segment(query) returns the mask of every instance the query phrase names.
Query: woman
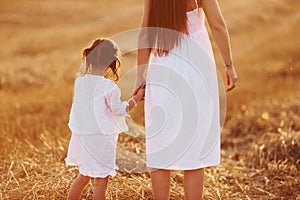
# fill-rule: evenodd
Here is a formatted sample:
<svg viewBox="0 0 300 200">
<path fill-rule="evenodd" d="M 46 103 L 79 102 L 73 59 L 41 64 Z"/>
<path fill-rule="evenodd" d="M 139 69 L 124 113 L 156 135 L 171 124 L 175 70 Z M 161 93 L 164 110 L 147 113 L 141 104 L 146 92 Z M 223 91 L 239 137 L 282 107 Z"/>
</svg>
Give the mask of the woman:
<svg viewBox="0 0 300 200">
<path fill-rule="evenodd" d="M 184 186 L 186 199 L 201 199 L 204 181 L 204 168 L 219 164 L 220 160 L 219 111 L 217 74 L 212 49 L 204 22 L 204 13 L 207 18 L 212 33 L 222 55 L 224 63 L 228 86 L 226 92 L 234 89 L 238 78 L 233 65 L 228 32 L 218 4 L 218 0 L 188 0 L 184 1 L 168 0 L 144 0 L 144 10 L 139 39 L 138 64 L 136 88 L 146 83 L 145 107 L 147 166 L 152 169 L 151 176 L 154 198 L 159 200 L 170 199 L 170 190 L 171 170 L 184 170 Z M 144 66 L 148 66 L 146 82 L 143 75 L 145 70 Z M 214 138 L 210 142 L 208 138 Z"/>
</svg>

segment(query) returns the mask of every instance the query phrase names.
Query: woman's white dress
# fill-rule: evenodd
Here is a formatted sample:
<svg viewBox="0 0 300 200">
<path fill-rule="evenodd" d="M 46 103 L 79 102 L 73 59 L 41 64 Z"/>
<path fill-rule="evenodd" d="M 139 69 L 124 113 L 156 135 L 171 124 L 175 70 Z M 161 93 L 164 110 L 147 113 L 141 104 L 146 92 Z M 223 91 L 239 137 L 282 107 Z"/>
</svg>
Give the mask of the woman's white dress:
<svg viewBox="0 0 300 200">
<path fill-rule="evenodd" d="M 146 80 L 145 111 L 147 166 L 151 168 L 166 169 L 191 170 L 216 165 L 220 163 L 220 120 L 218 88 L 218 82 L 216 69 L 213 52 L 207 30 L 205 26 L 205 18 L 202 8 L 187 12 L 189 35 L 185 35 L 182 39 L 181 44 L 170 51 L 168 56 L 158 57 L 151 53 Z"/>
<path fill-rule="evenodd" d="M 69 145 L 67 157 L 65 160 L 67 165 L 78 165 L 79 171 L 82 175 L 97 178 L 104 178 L 109 175 L 114 176 L 116 167 L 116 145 L 118 137 L 118 133 L 128 131 L 128 128 L 124 116 L 128 114 L 126 109 L 128 105 L 127 101 L 121 102 L 120 100 L 121 92 L 117 85 L 112 81 L 101 76 L 91 75 L 86 75 L 82 76 L 79 76 L 75 81 L 73 101 L 68 124 L 72 132 L 71 139 Z"/>
</svg>

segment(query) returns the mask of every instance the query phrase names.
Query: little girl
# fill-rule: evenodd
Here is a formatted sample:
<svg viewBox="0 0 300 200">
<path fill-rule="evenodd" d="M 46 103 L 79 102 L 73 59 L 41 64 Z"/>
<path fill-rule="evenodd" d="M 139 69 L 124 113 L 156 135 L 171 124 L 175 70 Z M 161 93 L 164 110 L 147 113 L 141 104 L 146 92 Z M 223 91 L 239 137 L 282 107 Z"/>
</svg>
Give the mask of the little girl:
<svg viewBox="0 0 300 200">
<path fill-rule="evenodd" d="M 77 165 L 79 169 L 79 175 L 73 183 L 69 192 L 68 199 L 79 199 L 82 191 L 92 176 L 94 179 L 94 188 L 93 199 L 105 199 L 105 194 L 109 175 L 113 176 L 116 174 L 115 170 L 116 144 L 118 137 L 118 133 L 123 132 L 128 130 L 124 116 L 128 115 L 128 111 L 137 105 L 135 104 L 144 98 L 144 88 L 141 88 L 138 93 L 127 101 L 120 102 L 120 90 L 116 84 L 111 80 L 104 78 L 103 75 L 110 71 L 115 77 L 115 81 L 119 79 L 118 68 L 120 65 L 120 61 L 117 56 L 118 50 L 111 40 L 105 39 L 97 39 L 91 46 L 83 51 L 83 60 L 85 64 L 85 70 L 84 74 L 76 78 L 74 89 L 74 95 L 68 124 L 72 132 L 71 140 L 70 140 L 67 158 L 65 160 L 67 165 Z"/>
</svg>

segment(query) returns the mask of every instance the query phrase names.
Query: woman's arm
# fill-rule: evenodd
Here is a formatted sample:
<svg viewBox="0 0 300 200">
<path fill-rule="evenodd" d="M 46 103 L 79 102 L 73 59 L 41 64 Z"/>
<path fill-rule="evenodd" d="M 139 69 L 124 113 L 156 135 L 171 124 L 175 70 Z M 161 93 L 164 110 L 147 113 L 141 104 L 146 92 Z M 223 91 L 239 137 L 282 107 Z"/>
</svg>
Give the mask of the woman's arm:
<svg viewBox="0 0 300 200">
<path fill-rule="evenodd" d="M 148 36 L 148 26 L 149 10 L 150 0 L 144 0 L 144 6 L 142 20 L 138 37 L 138 49 L 137 68 L 137 78 L 133 94 L 136 94 L 137 90 L 141 85 L 145 84 L 144 72 L 149 61 L 150 54 L 151 50 L 149 47 Z"/>
<path fill-rule="evenodd" d="M 225 66 L 226 64 L 226 70 L 227 82 L 228 88 L 225 90 L 228 91 L 232 90 L 235 87 L 236 83 L 238 77 L 235 71 L 232 61 L 232 56 L 230 44 L 230 40 L 227 27 L 225 21 L 223 17 L 217 0 L 202 0 L 201 3 L 206 16 L 213 35 L 215 39 L 222 56 Z"/>
</svg>

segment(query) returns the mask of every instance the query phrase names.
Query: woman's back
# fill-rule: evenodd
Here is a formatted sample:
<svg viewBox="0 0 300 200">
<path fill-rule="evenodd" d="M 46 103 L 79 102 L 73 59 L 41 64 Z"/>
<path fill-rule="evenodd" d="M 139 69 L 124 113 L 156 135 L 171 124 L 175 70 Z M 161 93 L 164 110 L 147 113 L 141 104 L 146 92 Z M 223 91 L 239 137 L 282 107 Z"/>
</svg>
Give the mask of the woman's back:
<svg viewBox="0 0 300 200">
<path fill-rule="evenodd" d="M 189 33 L 193 33 L 202 30 L 204 27 L 205 29 L 205 16 L 202 8 L 198 8 L 197 6 L 197 8 L 191 11 L 189 11 L 186 13 L 188 21 L 187 20 L 188 30 Z"/>
<path fill-rule="evenodd" d="M 216 69 L 214 63 L 214 58 L 211 45 L 204 21 L 204 13 L 203 9 L 196 5 L 190 12 L 187 8 L 185 12 L 187 19 L 187 26 L 188 34 L 182 33 L 178 45 L 169 51 L 167 55 L 162 56 L 158 55 L 152 50 L 149 63 L 147 77 L 147 86 L 145 100 L 145 119 L 147 139 L 147 167 L 167 169 L 179 169 L 183 170 L 196 169 L 208 166 L 219 164 L 220 159 L 219 134 L 220 130 L 219 115 L 218 86 Z M 209 135 L 216 136 L 212 143 L 204 142 Z M 210 144 L 204 153 L 202 147 L 207 144 Z M 203 153 L 208 155 L 208 156 L 203 157 Z M 160 122 L 164 122 L 162 128 Z"/>
</svg>

